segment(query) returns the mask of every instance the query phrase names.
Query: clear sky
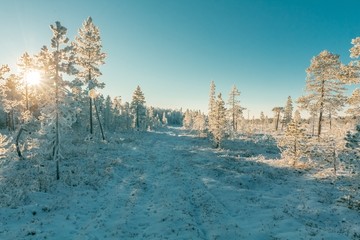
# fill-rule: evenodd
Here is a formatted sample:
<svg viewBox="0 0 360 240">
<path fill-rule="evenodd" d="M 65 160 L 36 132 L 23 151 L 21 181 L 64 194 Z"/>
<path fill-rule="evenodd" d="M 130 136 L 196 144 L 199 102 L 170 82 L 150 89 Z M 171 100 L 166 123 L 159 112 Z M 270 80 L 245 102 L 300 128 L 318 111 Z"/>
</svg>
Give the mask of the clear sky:
<svg viewBox="0 0 360 240">
<path fill-rule="evenodd" d="M 352 39 L 360 35 L 360 1 L 356 0 L 236 0 L 232 1 L 204 0 L 104 0 L 100 1 L 84 0 L 64 0 L 60 1 L 38 0 L 1 1 L 1 14 L 0 63 L 15 66 L 18 58 L 26 51 L 35 55 L 43 45 L 50 45 L 51 33 L 49 25 L 57 21 L 68 28 L 68 36 L 72 41 L 83 22 L 88 16 L 92 17 L 95 24 L 100 28 L 104 52 L 107 53 L 106 64 L 101 67 L 103 75 L 100 80 L 106 83 L 106 88 L 101 92 L 105 95 L 121 96 L 124 101 L 131 101 L 131 96 L 137 85 L 141 86 L 148 104 L 157 107 L 207 110 L 210 80 L 214 80 L 218 90 L 226 101 L 230 90 L 234 83 L 241 92 L 240 100 L 242 105 L 250 110 L 250 117 L 259 115 L 260 111 L 272 117 L 271 109 L 276 106 L 284 106 L 289 94 L 294 100 L 303 94 L 306 79 L 305 69 L 309 66 L 311 58 L 325 49 L 341 55 L 343 63 L 350 62 L 349 53 Z"/>
</svg>

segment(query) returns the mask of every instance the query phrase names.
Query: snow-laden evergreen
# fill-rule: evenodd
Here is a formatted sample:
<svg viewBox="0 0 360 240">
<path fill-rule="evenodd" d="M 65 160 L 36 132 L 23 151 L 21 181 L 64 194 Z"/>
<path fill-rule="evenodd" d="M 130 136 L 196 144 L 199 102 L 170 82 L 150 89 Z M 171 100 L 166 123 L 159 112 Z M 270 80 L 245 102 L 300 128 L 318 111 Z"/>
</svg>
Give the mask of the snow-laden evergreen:
<svg viewBox="0 0 360 240">
<path fill-rule="evenodd" d="M 73 104 L 72 96 L 66 87 L 68 83 L 63 79 L 63 74 L 67 74 L 71 75 L 76 73 L 76 69 L 73 68 L 74 60 L 74 56 L 71 51 L 72 49 L 69 44 L 69 40 L 66 35 L 68 29 L 61 25 L 61 23 L 57 21 L 54 25 L 50 25 L 53 35 L 51 42 L 51 47 L 52 49 L 50 63 L 44 71 L 49 71 L 45 73 L 53 83 L 47 87 L 51 97 L 41 112 L 41 118 L 43 123 L 42 127 L 43 127 L 42 131 L 47 136 L 46 140 L 49 145 L 49 153 L 54 161 L 56 162 L 56 178 L 59 179 L 60 177 L 59 163 L 61 158 L 63 158 L 62 153 L 63 146 L 62 145 L 62 136 L 63 132 L 70 128 L 75 121 L 75 116 L 76 112 L 71 107 Z"/>
<path fill-rule="evenodd" d="M 223 139 L 225 136 L 226 126 L 227 122 L 226 117 L 226 112 L 225 103 L 222 97 L 221 93 L 219 93 L 216 99 L 215 104 L 212 115 L 213 115 L 214 119 L 213 126 L 211 130 L 210 131 L 212 135 L 215 148 L 219 148 Z"/>
<path fill-rule="evenodd" d="M 144 94 L 143 93 L 140 87 L 141 86 L 137 86 L 133 94 L 131 104 L 131 108 L 133 116 L 134 125 L 137 130 L 144 129 L 146 128 L 146 121 L 145 123 L 146 117 L 146 108 L 145 103 L 146 103 Z"/>
<path fill-rule="evenodd" d="M 281 116 L 282 111 L 283 113 L 284 108 L 282 107 L 275 107 L 271 110 L 274 112 L 274 120 L 275 118 L 274 123 L 275 131 L 278 131 L 279 127 L 280 120 Z"/>
<path fill-rule="evenodd" d="M 320 137 L 321 133 L 324 114 L 328 113 L 330 116 L 342 109 L 346 99 L 344 95 L 345 89 L 339 75 L 341 70 L 340 55 L 333 54 L 325 50 L 311 60 L 311 64 L 307 70 L 306 91 L 307 95 L 300 97 L 298 101 L 302 108 L 311 111 L 315 111 L 318 113 L 317 136 Z"/>
<path fill-rule="evenodd" d="M 209 132 L 211 132 L 216 128 L 215 126 L 216 118 L 214 114 L 215 110 L 216 102 L 216 86 L 214 81 L 211 81 L 210 86 L 209 98 L 208 109 L 208 124 Z"/>
<path fill-rule="evenodd" d="M 305 134 L 305 130 L 303 129 L 300 115 L 298 110 L 296 115 L 292 121 L 288 124 L 284 136 L 280 140 L 278 144 L 282 151 L 282 156 L 290 162 L 294 167 L 299 161 L 299 160 L 305 156 L 307 152 L 307 138 Z"/>
<path fill-rule="evenodd" d="M 90 16 L 84 22 L 81 28 L 79 29 L 78 34 L 73 44 L 75 48 L 74 49 L 76 53 L 76 64 L 80 67 L 77 75 L 82 81 L 85 86 L 84 92 L 88 95 L 89 105 L 89 114 L 90 134 L 93 134 L 93 102 L 96 97 L 94 94 L 98 88 L 101 89 L 105 87 L 105 84 L 98 79 L 102 74 L 99 67 L 105 63 L 104 60 L 106 56 L 102 51 L 102 47 L 100 33 L 99 28 L 95 26 Z"/>
<path fill-rule="evenodd" d="M 291 96 L 288 96 L 288 98 L 286 104 L 284 108 L 284 115 L 283 120 L 285 125 L 289 124 L 290 123 L 292 119 L 293 109 L 293 104 Z"/>
<path fill-rule="evenodd" d="M 240 94 L 239 90 L 237 89 L 235 85 L 234 84 L 229 94 L 228 105 L 228 112 L 230 120 L 229 122 L 231 126 L 231 130 L 234 132 L 237 132 L 238 130 L 238 125 L 243 113 L 243 110 L 245 110 L 245 108 L 241 107 L 239 98 Z"/>
</svg>

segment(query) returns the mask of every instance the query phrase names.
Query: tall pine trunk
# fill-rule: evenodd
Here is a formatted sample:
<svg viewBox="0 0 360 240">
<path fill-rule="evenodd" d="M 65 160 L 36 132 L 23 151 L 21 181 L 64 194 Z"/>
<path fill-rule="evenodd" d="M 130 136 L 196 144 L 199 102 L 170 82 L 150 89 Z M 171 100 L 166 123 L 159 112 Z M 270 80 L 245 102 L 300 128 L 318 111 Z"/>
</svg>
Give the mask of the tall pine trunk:
<svg viewBox="0 0 360 240">
<path fill-rule="evenodd" d="M 324 102 L 325 88 L 324 90 L 325 84 L 325 80 L 322 80 L 321 92 L 320 107 L 319 112 L 320 110 L 319 114 L 318 129 L 318 138 L 320 138 L 321 133 L 322 123 L 324 107 Z"/>
<path fill-rule="evenodd" d="M 102 136 L 102 139 L 105 140 L 104 132 L 103 129 L 99 115 L 97 107 L 95 100 L 94 101 L 94 105 L 97 118 L 100 128 Z"/>
<path fill-rule="evenodd" d="M 89 69 L 88 80 L 89 102 L 89 116 L 90 132 L 91 136 L 93 133 L 93 124 L 92 107 L 92 98 L 91 93 L 90 91 L 92 90 L 90 85 L 91 77 L 91 69 Z"/>
<path fill-rule="evenodd" d="M 58 180 L 60 179 L 59 160 L 60 137 L 59 116 L 59 67 L 59 60 L 58 56 L 59 52 L 59 44 L 57 44 L 57 47 L 55 57 L 56 64 L 55 87 L 55 109 L 56 113 L 55 126 L 55 137 L 53 149 L 53 160 L 55 160 L 56 164 L 56 179 Z"/>
<path fill-rule="evenodd" d="M 278 129 L 280 115 L 280 112 L 277 112 L 277 115 L 275 128 L 276 132 Z"/>
<path fill-rule="evenodd" d="M 318 122 L 318 130 L 317 137 L 320 138 L 321 131 L 322 125 L 322 118 L 323 112 L 321 108 L 320 110 Z"/>
<path fill-rule="evenodd" d="M 136 127 L 138 131 L 139 129 L 140 124 L 139 117 L 139 106 L 136 106 Z"/>
<path fill-rule="evenodd" d="M 89 107 L 90 105 L 89 111 L 90 115 L 89 113 L 90 119 L 89 117 L 90 129 L 90 133 L 92 136 L 93 132 L 93 124 L 92 109 L 92 99 L 90 95 L 89 97 L 89 104 L 90 102 Z"/>
</svg>

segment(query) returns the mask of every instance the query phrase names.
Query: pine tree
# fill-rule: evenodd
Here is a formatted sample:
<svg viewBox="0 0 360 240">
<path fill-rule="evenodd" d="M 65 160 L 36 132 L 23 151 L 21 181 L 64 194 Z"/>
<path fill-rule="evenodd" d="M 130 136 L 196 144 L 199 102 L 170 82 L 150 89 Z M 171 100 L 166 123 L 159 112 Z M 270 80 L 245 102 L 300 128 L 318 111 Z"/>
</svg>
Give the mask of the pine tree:
<svg viewBox="0 0 360 240">
<path fill-rule="evenodd" d="M 352 93 L 352 95 L 347 99 L 347 103 L 351 106 L 347 109 L 347 113 L 353 116 L 360 116 L 360 89 L 358 88 L 356 88 Z"/>
<path fill-rule="evenodd" d="M 112 108 L 112 101 L 110 96 L 108 95 L 106 98 L 105 102 L 104 113 L 104 128 L 108 130 L 110 130 L 113 125 L 113 120 L 114 118 Z"/>
<path fill-rule="evenodd" d="M 3 76 L 0 82 L 1 91 L 1 96 L 2 104 L 7 115 L 7 126 L 10 131 L 15 131 L 17 123 L 18 123 L 22 120 L 20 118 L 23 107 L 22 106 L 22 102 L 23 96 L 21 90 L 20 92 L 21 86 L 21 79 L 16 74 L 11 74 L 7 76 Z"/>
<path fill-rule="evenodd" d="M 225 102 L 223 101 L 221 93 L 219 93 L 217 98 L 215 102 L 214 113 L 213 111 L 214 121 L 213 128 L 211 132 L 213 136 L 213 140 L 216 148 L 219 148 L 223 139 L 225 135 L 226 125 L 226 113 Z"/>
<path fill-rule="evenodd" d="M 291 161 L 293 166 L 295 166 L 300 158 L 305 155 L 306 151 L 306 144 L 305 131 L 301 126 L 301 121 L 300 114 L 296 114 L 296 117 L 289 123 L 285 132 L 285 134 L 278 144 L 280 149 L 282 150 L 282 154 L 283 156 Z"/>
<path fill-rule="evenodd" d="M 341 70 L 341 63 L 339 59 L 339 55 L 333 54 L 325 50 L 311 60 L 311 63 L 309 67 L 306 71 L 307 73 L 306 90 L 308 94 L 299 98 L 298 101 L 302 108 L 311 111 L 313 106 L 314 107 L 319 116 L 318 121 L 318 129 L 317 136 L 320 137 L 322 128 L 323 115 L 327 111 L 336 112 L 343 107 L 345 100 L 343 83 L 339 79 L 339 73 Z"/>
<path fill-rule="evenodd" d="M 133 119 L 131 106 L 129 102 L 125 102 L 123 106 L 123 110 L 121 115 L 124 121 L 124 129 L 128 130 L 133 128 Z"/>
<path fill-rule="evenodd" d="M 93 98 L 90 96 L 91 92 L 96 90 L 96 88 L 104 88 L 105 84 L 99 81 L 98 78 L 101 74 L 99 67 L 100 65 L 104 64 L 104 60 L 106 56 L 105 53 L 101 52 L 102 47 L 99 29 L 94 25 L 91 17 L 88 17 L 84 22 L 82 26 L 78 31 L 78 35 L 75 39 L 74 43 L 76 54 L 76 63 L 80 66 L 80 70 L 77 75 L 83 82 L 86 86 L 87 92 L 89 95 L 89 112 L 90 134 L 93 134 L 93 115 L 92 117 L 93 109 Z"/>
<path fill-rule="evenodd" d="M 291 96 L 288 96 L 287 102 L 285 107 L 284 110 L 284 121 L 285 125 L 286 125 L 291 122 L 292 118 L 293 109 L 293 105 Z"/>
<path fill-rule="evenodd" d="M 29 110 L 29 84 L 26 78 L 27 78 L 27 75 L 31 73 L 29 72 L 32 71 L 34 67 L 34 61 L 32 57 L 26 52 L 20 57 L 20 59 L 17 65 L 20 69 L 20 73 L 19 77 L 22 79 L 23 79 L 25 86 L 25 108 L 28 112 Z"/>
<path fill-rule="evenodd" d="M 274 119 L 275 119 L 274 123 L 275 121 L 275 131 L 277 131 L 279 126 L 280 118 L 282 110 L 283 112 L 283 107 L 275 107 L 271 110 L 274 112 L 275 116 Z"/>
<path fill-rule="evenodd" d="M 9 69 L 8 65 L 1 65 L 0 70 L 0 80 L 3 80 L 6 73 L 8 73 L 10 71 L 10 67 Z"/>
<path fill-rule="evenodd" d="M 353 60 L 348 64 L 350 65 L 343 65 L 341 69 L 342 69 L 341 74 L 341 79 L 344 83 L 349 84 L 359 84 L 360 82 L 360 63 L 358 58 L 360 57 L 360 37 L 356 37 L 358 38 L 352 39 L 351 44 L 352 42 L 353 46 L 350 50 L 350 56 Z M 347 103 L 350 105 L 347 111 L 348 114 L 355 116 L 359 116 L 360 114 L 360 89 L 356 88 L 352 93 L 352 95 L 348 98 Z"/>
<path fill-rule="evenodd" d="M 40 103 L 40 108 L 44 105 L 48 105 L 52 99 L 50 99 L 50 95 L 52 97 L 54 96 L 54 92 L 53 88 L 54 84 L 54 79 L 53 75 L 55 74 L 54 67 L 54 54 L 46 47 L 48 46 L 43 46 L 40 51 L 39 53 L 34 56 L 35 66 L 38 71 L 40 71 L 41 77 L 41 84 L 40 89 L 41 90 L 36 93 L 38 101 L 39 105 Z M 49 90 L 51 91 L 49 94 Z"/>
<path fill-rule="evenodd" d="M 131 107 L 134 118 L 134 120 L 135 128 L 138 130 L 145 126 L 143 126 L 146 116 L 145 98 L 143 93 L 141 90 L 140 86 L 137 86 L 137 87 L 133 94 L 132 98 Z"/>
<path fill-rule="evenodd" d="M 359 165 L 360 147 L 360 125 L 358 124 L 353 132 L 349 131 L 347 133 L 345 139 L 345 145 L 346 151 L 348 156 L 346 160 L 346 165 L 347 163 L 350 172 L 351 172 L 356 168 L 355 165 Z"/>
<path fill-rule="evenodd" d="M 166 118 L 166 114 L 164 111 L 162 117 L 161 121 L 164 127 L 165 126 L 168 124 L 167 116 Z"/>
<path fill-rule="evenodd" d="M 265 116 L 263 112 L 264 111 L 261 111 L 260 116 L 261 131 L 264 131 L 265 120 Z"/>
<path fill-rule="evenodd" d="M 192 111 L 191 111 L 187 109 L 184 114 L 183 121 L 183 127 L 186 129 L 190 129 L 190 131 L 193 127 L 193 121 L 194 123 L 193 116 Z"/>
<path fill-rule="evenodd" d="M 234 84 L 229 94 L 228 106 L 229 106 L 228 110 L 230 118 L 230 122 L 232 131 L 237 132 L 238 128 L 238 121 L 241 117 L 244 109 L 246 109 L 240 106 L 240 102 L 238 99 L 239 95 L 240 97 L 240 93 L 238 90 Z"/>
<path fill-rule="evenodd" d="M 154 107 L 150 106 L 152 107 L 147 108 L 147 115 L 146 113 L 147 119 L 147 124 L 146 124 L 149 130 L 153 130 L 154 129 L 156 124 L 155 121 Z"/>
<path fill-rule="evenodd" d="M 71 94 L 66 87 L 69 84 L 63 78 L 62 73 L 72 75 L 78 71 L 73 67 L 74 57 L 71 52 L 73 48 L 68 45 L 69 40 L 66 36 L 67 30 L 58 20 L 54 25 L 50 25 L 53 35 L 51 42 L 51 47 L 53 51 L 47 57 L 45 49 L 42 49 L 43 56 L 42 60 L 48 60 L 44 67 L 45 75 L 48 76 L 52 83 L 47 86 L 48 96 L 53 97 L 53 99 L 46 102 L 46 106 L 42 107 L 41 118 L 45 123 L 43 124 L 44 128 L 44 132 L 48 133 L 51 140 L 51 154 L 53 159 L 56 163 L 56 179 L 60 179 L 59 162 L 62 157 L 61 150 L 61 134 L 66 128 L 70 128 L 75 121 L 75 114 Z"/>
<path fill-rule="evenodd" d="M 10 70 L 11 69 L 7 66 L 9 65 L 1 65 L 0 70 L 0 99 L 2 104 L 1 105 L 1 110 L 4 111 L 7 116 L 6 117 L 5 123 L 6 127 L 10 127 L 8 125 L 8 116 L 5 109 L 4 103 L 6 96 L 6 91 L 5 87 L 4 87 L 7 81 L 7 75 L 9 74 Z"/>
<path fill-rule="evenodd" d="M 296 110 L 294 114 L 294 119 L 293 117 L 294 121 L 295 121 L 300 123 L 302 119 L 301 118 L 300 111 L 298 110 Z"/>
<path fill-rule="evenodd" d="M 197 131 L 199 133 L 199 137 L 206 129 L 206 116 L 199 111 L 195 114 L 193 122 L 193 129 Z"/>
<path fill-rule="evenodd" d="M 216 103 L 216 95 L 215 97 L 216 92 L 215 92 L 216 87 L 214 81 L 211 81 L 210 86 L 209 102 L 208 117 L 208 123 L 209 131 L 211 132 L 214 130 L 215 126 L 214 127 L 216 120 L 214 114 Z"/>
</svg>

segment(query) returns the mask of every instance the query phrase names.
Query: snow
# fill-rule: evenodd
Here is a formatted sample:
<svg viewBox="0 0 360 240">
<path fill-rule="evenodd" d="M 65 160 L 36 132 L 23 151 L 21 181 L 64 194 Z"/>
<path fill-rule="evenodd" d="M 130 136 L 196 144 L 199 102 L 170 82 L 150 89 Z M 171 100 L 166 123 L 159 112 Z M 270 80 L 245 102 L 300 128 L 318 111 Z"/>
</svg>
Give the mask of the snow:
<svg viewBox="0 0 360 240">
<path fill-rule="evenodd" d="M 12 206 L 0 208 L 0 239 L 253 239 L 360 239 L 360 224 L 359 209 L 349 209 L 344 200 L 350 186 L 356 181 L 345 176 L 336 178 L 332 177 L 319 178 L 313 171 L 293 169 L 285 166 L 282 161 L 277 159 L 280 155 L 273 140 L 265 137 L 256 137 L 224 141 L 222 150 L 213 149 L 209 140 L 197 137 L 179 128 L 168 128 L 161 131 L 124 133 L 114 134 L 108 142 L 88 142 L 87 148 L 79 146 L 79 151 L 71 157 L 61 162 L 61 180 L 49 185 L 46 192 L 30 190 L 24 191 L 22 201 Z M 0 182 L 11 175 L 8 171 L 17 171 L 15 165 L 25 164 L 18 161 L 0 172 Z"/>
</svg>

